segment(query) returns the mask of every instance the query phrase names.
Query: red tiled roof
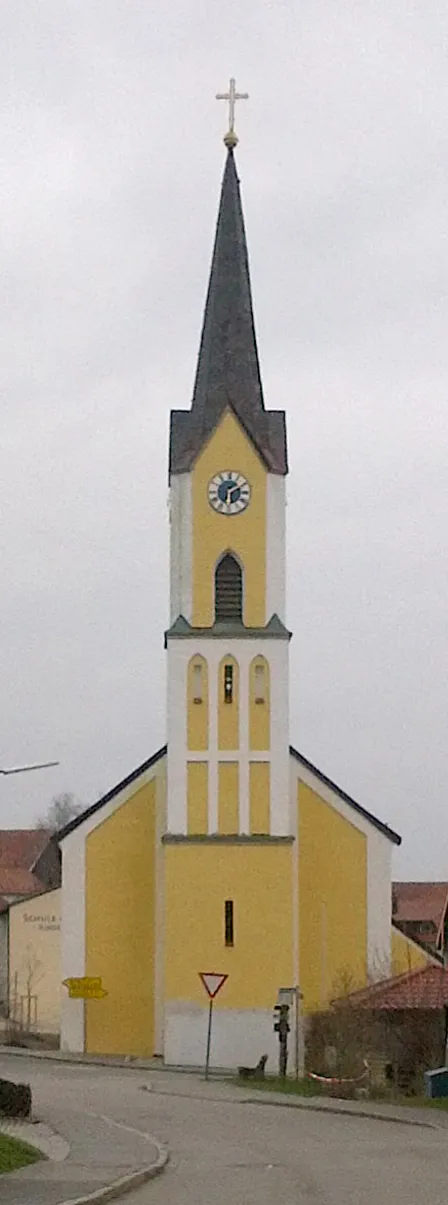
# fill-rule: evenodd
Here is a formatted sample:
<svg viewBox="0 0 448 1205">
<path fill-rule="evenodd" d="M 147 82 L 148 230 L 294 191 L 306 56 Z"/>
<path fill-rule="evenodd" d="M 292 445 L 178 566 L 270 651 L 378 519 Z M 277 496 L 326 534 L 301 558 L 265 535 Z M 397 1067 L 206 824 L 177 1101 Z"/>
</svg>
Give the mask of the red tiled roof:
<svg viewBox="0 0 448 1205">
<path fill-rule="evenodd" d="M 427 967 L 400 975 L 353 993 L 346 999 L 353 1006 L 368 1009 L 372 1011 L 415 1010 L 439 1010 L 448 1004 L 448 967 L 431 965 Z M 335 1004 L 344 1004 L 342 1000 Z"/>
<path fill-rule="evenodd" d="M 39 890 L 42 885 L 40 881 L 32 872 L 32 868 L 49 841 L 49 833 L 45 830 L 37 830 L 0 830 L 0 895 L 25 895 Z"/>
<path fill-rule="evenodd" d="M 40 829 L 30 830 L 0 830 L 0 870 L 4 867 L 9 869 L 18 868 L 30 870 L 37 859 L 49 841 L 49 835 L 48 831 Z"/>
<path fill-rule="evenodd" d="M 4 895 L 26 895 L 42 889 L 42 883 L 37 876 L 25 869 L 15 868 L 9 869 L 0 867 L 0 892 Z"/>
<path fill-rule="evenodd" d="M 448 882 L 394 882 L 392 888 L 393 910 L 393 920 L 398 924 L 406 922 L 431 921 L 435 926 L 438 933 L 445 911 L 448 898 Z"/>
</svg>

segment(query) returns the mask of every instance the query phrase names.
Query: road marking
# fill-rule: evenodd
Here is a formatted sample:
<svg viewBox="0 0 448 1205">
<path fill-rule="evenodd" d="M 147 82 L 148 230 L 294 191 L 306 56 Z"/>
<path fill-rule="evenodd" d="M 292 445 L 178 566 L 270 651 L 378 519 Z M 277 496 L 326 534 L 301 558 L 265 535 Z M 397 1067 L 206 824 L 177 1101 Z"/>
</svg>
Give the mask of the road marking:
<svg viewBox="0 0 448 1205">
<path fill-rule="evenodd" d="M 111 1125 L 131 1133 L 137 1134 L 142 1137 L 156 1145 L 164 1145 L 162 1144 L 157 1144 L 152 1136 L 146 1132 L 132 1126 L 117 1121 L 107 1115 L 99 1114 L 89 1111 L 89 1115 L 105 1122 Z"/>
</svg>

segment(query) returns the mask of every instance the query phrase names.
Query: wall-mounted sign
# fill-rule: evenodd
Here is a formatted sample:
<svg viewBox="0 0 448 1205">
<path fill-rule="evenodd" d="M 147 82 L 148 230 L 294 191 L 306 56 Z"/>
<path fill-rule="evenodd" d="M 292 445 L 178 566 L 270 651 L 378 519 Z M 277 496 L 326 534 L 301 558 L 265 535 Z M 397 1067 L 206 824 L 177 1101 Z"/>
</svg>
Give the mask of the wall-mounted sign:
<svg viewBox="0 0 448 1205">
<path fill-rule="evenodd" d="M 47 913 L 33 913 L 25 911 L 23 914 L 23 923 L 29 925 L 36 925 L 39 931 L 59 931 L 61 926 L 59 917 L 57 914 Z"/>
<path fill-rule="evenodd" d="M 101 999 L 107 996 L 108 992 L 102 987 L 102 981 L 101 977 L 69 977 L 63 981 L 63 985 L 68 988 L 69 997 L 75 999 Z"/>
</svg>

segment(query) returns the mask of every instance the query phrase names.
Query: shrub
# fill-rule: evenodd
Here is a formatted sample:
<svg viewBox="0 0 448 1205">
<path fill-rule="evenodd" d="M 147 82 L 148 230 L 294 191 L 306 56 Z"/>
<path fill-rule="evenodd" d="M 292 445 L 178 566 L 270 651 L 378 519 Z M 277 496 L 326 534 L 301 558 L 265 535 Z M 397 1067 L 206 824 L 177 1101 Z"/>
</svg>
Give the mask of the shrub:
<svg viewBox="0 0 448 1205">
<path fill-rule="evenodd" d="M 29 1117 L 31 1112 L 32 1102 L 31 1090 L 29 1085 L 18 1084 L 0 1078 L 0 1115 L 11 1117 Z"/>
</svg>

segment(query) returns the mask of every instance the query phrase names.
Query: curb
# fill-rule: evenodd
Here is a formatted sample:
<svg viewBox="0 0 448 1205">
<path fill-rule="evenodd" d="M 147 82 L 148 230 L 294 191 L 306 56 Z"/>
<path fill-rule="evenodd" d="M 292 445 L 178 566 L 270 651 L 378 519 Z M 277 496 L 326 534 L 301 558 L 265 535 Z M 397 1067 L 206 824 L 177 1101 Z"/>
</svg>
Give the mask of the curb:
<svg viewBox="0 0 448 1205">
<path fill-rule="evenodd" d="M 387 1115 L 374 1110 L 364 1111 L 358 1111 L 352 1108 L 341 1108 L 335 1105 L 304 1104 L 298 1101 L 284 1100 L 271 1100 L 248 1097 L 241 1103 L 270 1107 L 299 1109 L 303 1112 L 319 1113 L 323 1115 L 328 1114 L 364 1120 L 372 1120 L 412 1127 L 424 1128 L 435 1130 L 442 1128 L 435 1123 L 429 1121 L 398 1116 L 394 1114 Z"/>
<path fill-rule="evenodd" d="M 62 1162 L 68 1157 L 70 1150 L 70 1143 L 45 1123 L 34 1120 L 23 1121 L 0 1117 L 0 1133 L 26 1143 L 37 1150 L 47 1159 L 52 1162 Z"/>
<path fill-rule="evenodd" d="M 0 1058 L 3 1056 L 17 1058 L 31 1059 L 73 1066 L 102 1067 L 110 1069 L 147 1071 L 153 1073 L 162 1072 L 166 1070 L 178 1072 L 184 1071 L 189 1074 L 204 1070 L 203 1068 L 189 1067 L 165 1066 L 161 1060 L 140 1060 L 136 1055 L 122 1058 L 93 1056 L 82 1054 L 78 1055 L 64 1052 L 31 1049 L 20 1047 L 16 1048 L 0 1045 Z M 216 1072 L 216 1078 L 220 1078 L 220 1073 Z M 221 1073 L 228 1076 L 228 1071 Z"/>
<path fill-rule="evenodd" d="M 110 1184 L 76 1199 L 72 1198 L 60 1203 L 60 1205 L 95 1205 L 118 1199 L 163 1173 L 169 1161 L 169 1151 L 152 1137 L 151 1140 L 159 1152 L 157 1160 L 152 1164 L 117 1180 Z"/>
</svg>

